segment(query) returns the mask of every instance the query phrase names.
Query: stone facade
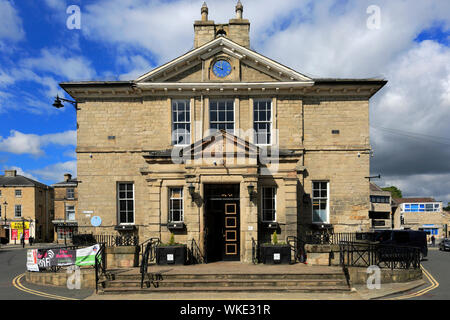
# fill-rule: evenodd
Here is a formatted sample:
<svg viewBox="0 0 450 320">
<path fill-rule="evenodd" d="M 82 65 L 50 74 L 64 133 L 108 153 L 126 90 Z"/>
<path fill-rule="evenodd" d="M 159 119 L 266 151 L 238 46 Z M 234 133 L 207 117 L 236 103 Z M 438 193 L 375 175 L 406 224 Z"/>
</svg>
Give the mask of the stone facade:
<svg viewBox="0 0 450 320">
<path fill-rule="evenodd" d="M 448 226 L 450 223 L 450 214 L 443 210 L 442 202 L 436 201 L 432 198 L 399 198 L 394 199 L 397 205 L 394 215 L 394 225 L 395 229 L 400 229 L 423 230 L 429 233 L 427 237 L 429 243 L 431 243 L 431 235 L 435 237 L 436 244 L 438 244 L 440 240 L 448 236 Z M 418 206 L 418 210 L 414 209 L 405 210 L 405 205 L 414 205 Z M 426 211 L 426 205 L 433 206 L 432 211 Z M 423 205 L 423 210 L 419 207 Z"/>
<path fill-rule="evenodd" d="M 51 221 L 54 213 L 53 196 L 53 189 L 46 185 L 23 176 L 17 174 L 16 170 L 5 170 L 5 175 L 0 177 L 0 196 L 2 233 L 1 237 L 13 244 L 15 243 L 19 244 L 21 235 L 25 229 L 25 243 L 29 243 L 28 237 L 33 237 L 35 242 L 47 242 L 52 241 L 52 228 Z M 20 211 L 15 212 L 18 205 Z M 8 228 L 4 228 L 5 224 Z"/>
<path fill-rule="evenodd" d="M 71 242 L 72 235 L 78 231 L 77 215 L 78 207 L 78 192 L 77 187 L 78 183 L 76 179 L 72 179 L 71 174 L 64 174 L 64 181 L 51 185 L 54 189 L 54 207 L 55 213 L 54 218 L 52 221 L 54 228 L 54 238 L 56 243 L 66 243 Z"/>
<path fill-rule="evenodd" d="M 369 137 L 369 100 L 387 81 L 376 79 L 311 79 L 249 49 L 248 25 L 242 18 L 242 10 L 236 7 L 237 17 L 227 25 L 217 25 L 207 19 L 207 11 L 202 7 L 202 20 L 195 23 L 195 49 L 131 82 L 69 82 L 60 84 L 78 102 L 77 121 L 77 164 L 79 196 L 77 218 L 79 226 L 96 233 L 135 233 L 143 240 L 156 236 L 166 243 L 173 231 L 177 242 L 189 244 L 193 238 L 203 253 L 207 253 L 212 217 L 208 204 L 218 199 L 208 195 L 213 185 L 236 186 L 238 191 L 228 196 L 238 205 L 238 260 L 250 263 L 253 241 L 268 242 L 275 230 L 281 242 L 316 226 L 331 225 L 335 232 L 367 231 L 369 227 L 369 157 L 371 149 Z M 181 99 L 187 103 L 190 114 L 190 140 L 183 148 L 183 155 L 190 154 L 196 159 L 185 158 L 179 163 L 180 148 L 172 146 L 173 104 Z M 262 100 L 270 105 L 272 141 L 269 146 L 257 145 L 252 131 L 255 125 L 255 104 Z M 231 132 L 210 132 L 211 102 L 228 100 L 233 107 L 232 120 L 234 128 Z M 183 189 L 183 230 L 170 229 L 171 189 L 177 187 Z M 130 184 L 133 208 L 131 223 L 120 223 L 121 189 Z M 312 186 L 319 186 L 321 181 L 323 208 L 321 220 L 313 223 L 312 203 L 319 203 Z M 228 61 L 232 72 L 224 77 L 217 76 L 212 68 L 218 60 Z M 270 200 L 275 202 L 273 225 L 261 220 Z M 101 217 L 102 225 L 89 229 L 90 219 L 84 210 Z M 275 187 L 276 194 L 264 203 L 263 193 L 266 187 Z M 266 152 L 271 156 L 268 164 L 263 159 Z M 218 35 L 217 29 L 225 31 Z"/>
</svg>

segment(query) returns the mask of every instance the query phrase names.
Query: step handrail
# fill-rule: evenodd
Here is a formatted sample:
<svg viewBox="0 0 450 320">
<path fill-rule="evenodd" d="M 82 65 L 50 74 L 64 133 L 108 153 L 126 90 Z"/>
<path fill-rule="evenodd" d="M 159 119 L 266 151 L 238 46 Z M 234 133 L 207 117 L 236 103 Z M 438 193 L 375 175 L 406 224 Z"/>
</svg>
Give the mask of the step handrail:
<svg viewBox="0 0 450 320">
<path fill-rule="evenodd" d="M 98 252 L 96 253 L 95 258 L 95 265 L 94 263 L 95 271 L 95 272 L 96 294 L 98 291 L 98 285 L 100 278 L 101 275 L 106 275 L 106 254 L 105 250 L 106 246 L 105 243 L 100 243 L 100 248 Z"/>
<path fill-rule="evenodd" d="M 145 250 L 143 253 L 143 255 L 140 268 L 141 278 L 141 288 L 143 288 L 144 278 L 149 275 L 148 270 L 149 260 L 152 261 L 155 259 L 156 254 L 155 249 L 161 242 L 159 238 L 151 238 L 146 241 L 146 245 Z M 151 274 L 152 278 L 151 281 L 155 286 L 153 274 Z"/>
</svg>

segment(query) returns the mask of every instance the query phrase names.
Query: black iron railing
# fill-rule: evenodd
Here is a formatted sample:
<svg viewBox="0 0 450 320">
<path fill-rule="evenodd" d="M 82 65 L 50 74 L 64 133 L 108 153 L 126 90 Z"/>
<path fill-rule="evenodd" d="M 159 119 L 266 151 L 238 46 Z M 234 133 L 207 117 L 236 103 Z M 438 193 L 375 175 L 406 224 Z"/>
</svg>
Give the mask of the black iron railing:
<svg viewBox="0 0 450 320">
<path fill-rule="evenodd" d="M 325 231 L 320 231 L 310 232 L 300 235 L 301 240 L 307 244 L 330 244 L 328 245 L 334 244 L 336 245 L 343 241 L 350 242 L 354 242 L 360 240 L 372 240 L 374 234 L 370 233 L 357 232 L 347 233 L 335 233 L 324 230 Z"/>
<path fill-rule="evenodd" d="M 148 270 L 149 262 L 156 260 L 156 247 L 161 243 L 159 238 L 151 238 L 146 241 L 145 248 L 143 254 L 140 268 L 141 278 L 141 288 L 143 288 L 144 281 L 147 276 L 148 279 L 147 283 L 148 283 L 147 287 L 150 287 L 150 284 L 153 284 L 156 288 L 158 285 L 157 281 L 161 278 L 160 274 L 154 273 L 149 273 Z"/>
<path fill-rule="evenodd" d="M 398 269 L 416 269 L 420 268 L 420 248 L 389 245 L 385 245 L 377 243 L 369 243 L 343 241 L 339 244 L 340 250 L 340 263 L 342 267 L 362 267 L 377 266 L 381 268 Z"/>
<path fill-rule="evenodd" d="M 195 240 L 196 239 L 192 239 L 190 242 L 190 245 L 188 251 L 188 264 L 192 264 L 207 263 L 205 258 L 202 253 L 198 245 Z"/>
<path fill-rule="evenodd" d="M 306 261 L 306 255 L 305 246 L 306 242 L 301 238 L 300 238 L 293 236 L 288 236 L 286 240 L 289 245 L 290 245 L 291 249 L 294 253 L 294 259 L 293 263 L 298 262 L 296 261 L 303 263 Z"/>
<path fill-rule="evenodd" d="M 96 293 L 98 292 L 98 287 L 100 280 L 102 276 L 106 276 L 106 247 L 104 243 L 100 243 L 100 248 L 96 254 L 95 257 L 95 265 L 94 263 L 95 273 Z"/>
<path fill-rule="evenodd" d="M 72 238 L 72 243 L 75 245 L 91 245 L 97 243 L 105 243 L 106 247 L 129 246 L 139 246 L 139 237 L 134 235 L 109 235 L 87 234 L 74 234 Z"/>
</svg>

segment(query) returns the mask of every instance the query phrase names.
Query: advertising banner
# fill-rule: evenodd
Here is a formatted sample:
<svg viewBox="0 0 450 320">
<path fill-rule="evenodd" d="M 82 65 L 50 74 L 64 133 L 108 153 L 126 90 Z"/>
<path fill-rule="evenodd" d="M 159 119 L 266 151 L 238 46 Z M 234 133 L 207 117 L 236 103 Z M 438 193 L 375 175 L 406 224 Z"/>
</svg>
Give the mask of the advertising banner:
<svg viewBox="0 0 450 320">
<path fill-rule="evenodd" d="M 17 238 L 18 234 L 17 229 L 12 229 L 11 232 L 11 240 L 18 240 L 18 236 Z"/>
<path fill-rule="evenodd" d="M 75 264 L 76 258 L 76 250 L 56 249 L 38 249 L 38 255 L 37 253 L 38 263 L 39 268 L 46 268 L 56 266 L 66 266 Z"/>
<path fill-rule="evenodd" d="M 12 222 L 10 223 L 11 227 L 11 229 L 23 229 L 24 225 L 25 227 L 25 229 L 29 229 L 30 225 L 30 223 L 29 222 L 25 222 L 19 221 L 21 222 Z"/>
<path fill-rule="evenodd" d="M 96 244 L 96 245 L 89 247 L 81 249 L 76 250 L 76 262 L 75 264 L 79 266 L 88 266 L 95 265 L 95 257 L 100 248 L 100 244 Z"/>
<path fill-rule="evenodd" d="M 31 250 L 27 250 L 27 270 L 30 271 L 39 271 L 37 255 L 38 255 L 38 251 L 37 249 L 33 249 Z"/>
</svg>

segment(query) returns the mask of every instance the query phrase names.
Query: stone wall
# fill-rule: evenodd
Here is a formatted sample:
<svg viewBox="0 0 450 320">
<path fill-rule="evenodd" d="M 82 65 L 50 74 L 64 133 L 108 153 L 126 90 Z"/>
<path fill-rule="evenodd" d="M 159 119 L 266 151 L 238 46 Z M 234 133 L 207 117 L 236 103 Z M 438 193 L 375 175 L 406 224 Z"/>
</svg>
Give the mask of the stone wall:
<svg viewBox="0 0 450 320">
<path fill-rule="evenodd" d="M 67 287 L 67 283 L 68 279 L 74 273 L 72 272 L 68 273 L 66 269 L 62 269 L 57 272 L 34 272 L 26 271 L 26 281 L 34 284 L 41 285 L 46 285 L 62 287 Z M 81 268 L 81 289 L 90 289 L 95 288 L 95 269 L 91 267 L 89 268 Z"/>
</svg>

